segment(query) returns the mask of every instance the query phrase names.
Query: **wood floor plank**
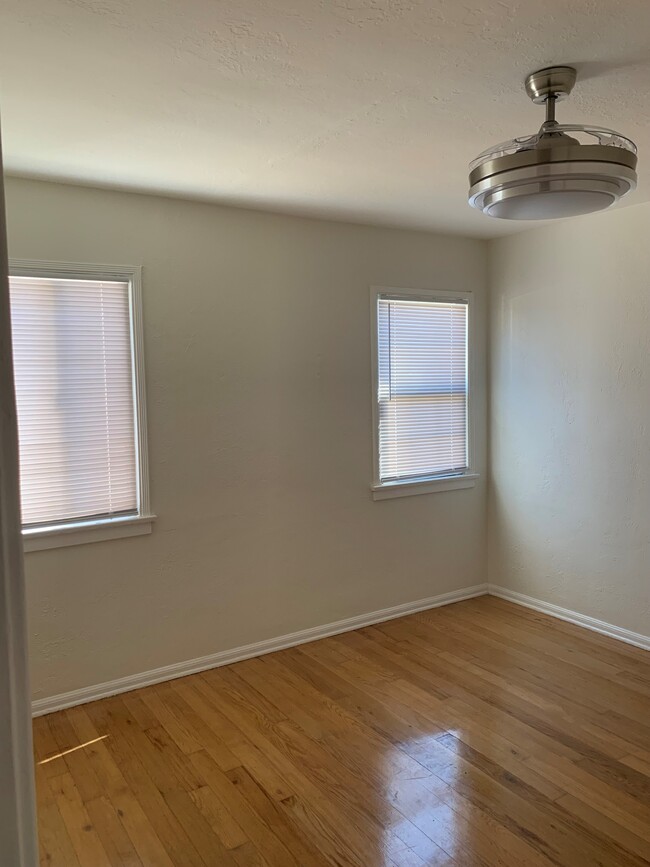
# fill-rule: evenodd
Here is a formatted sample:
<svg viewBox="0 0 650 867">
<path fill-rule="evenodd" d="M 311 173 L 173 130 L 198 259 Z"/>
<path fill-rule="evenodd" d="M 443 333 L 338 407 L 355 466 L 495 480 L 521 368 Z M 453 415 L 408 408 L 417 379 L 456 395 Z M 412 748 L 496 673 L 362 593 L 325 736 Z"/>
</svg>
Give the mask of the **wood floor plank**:
<svg viewBox="0 0 650 867">
<path fill-rule="evenodd" d="M 198 752 L 191 755 L 191 762 L 199 769 L 206 780 L 207 784 L 226 808 L 236 813 L 240 825 L 250 840 L 260 852 L 264 852 L 264 857 L 271 867 L 301 867 L 297 857 L 285 844 L 282 838 L 282 828 L 270 826 L 258 813 L 237 787 L 232 778 L 226 775 L 235 773 L 238 769 L 228 772 L 221 771 L 206 753 Z"/>
<path fill-rule="evenodd" d="M 48 781 L 78 859 L 81 864 L 91 864 L 97 867 L 113 867 L 91 822 L 88 813 L 71 775 L 66 772 Z"/>
<path fill-rule="evenodd" d="M 470 864 L 480 867 L 508 867 L 513 864 L 529 867 L 546 867 L 553 862 L 531 845 L 531 841 L 507 828 L 479 805 L 461 796 L 435 776 L 415 781 L 406 781 L 393 787 L 393 801 L 406 814 L 411 815 L 422 831 L 432 838 L 461 865 Z"/>
<path fill-rule="evenodd" d="M 249 714 L 250 704 L 240 692 L 231 691 L 227 702 L 221 694 L 224 709 L 265 753 L 272 764 L 282 772 L 299 797 L 282 801 L 304 811 L 305 820 L 318 822 L 326 829 L 332 842 L 342 837 L 353 850 L 371 852 L 375 851 L 378 839 L 382 840 L 382 851 L 400 851 L 405 845 L 399 836 L 393 833 L 386 815 L 392 811 L 390 804 L 384 803 L 383 808 L 375 815 L 369 805 L 376 801 L 376 794 L 363 777 L 346 779 L 345 773 L 339 769 L 340 780 L 332 766 L 335 762 L 319 744 L 308 739 L 298 726 L 286 720 L 272 728 L 266 727 L 262 732 L 256 728 L 256 717 Z M 403 817 L 396 815 L 395 822 L 400 824 Z"/>
<path fill-rule="evenodd" d="M 263 857 L 257 848 L 249 841 L 232 850 L 232 855 L 239 867 L 269 867 L 269 863 Z"/>
<path fill-rule="evenodd" d="M 61 759 L 52 764 L 62 765 L 61 772 L 63 773 L 67 770 L 73 778 L 74 785 L 84 803 L 100 798 L 103 793 L 103 788 L 94 771 L 93 766 L 88 760 L 87 750 L 91 749 L 94 744 L 90 743 L 86 746 L 80 744 L 75 730 L 71 724 L 66 713 L 54 714 L 48 718 L 52 732 L 61 753 Z"/>
<path fill-rule="evenodd" d="M 121 822 L 119 814 L 108 797 L 100 797 L 84 803 L 91 823 L 97 834 L 111 865 L 115 867 L 143 867 L 142 863 L 129 836 Z"/>
<path fill-rule="evenodd" d="M 176 865 L 185 864 L 189 867 L 206 867 L 204 862 L 176 816 L 169 808 L 161 792 L 154 782 L 149 772 L 149 759 L 152 752 L 148 749 L 141 752 L 138 744 L 134 745 L 125 734 L 125 728 L 121 721 L 125 718 L 124 709 L 119 710 L 119 700 L 111 699 L 87 706 L 87 712 L 99 731 L 111 731 L 111 736 L 106 742 L 115 762 L 119 767 L 130 789 L 154 830 L 171 862 Z"/>
<path fill-rule="evenodd" d="M 541 774 L 564 788 L 567 794 L 573 794 L 630 830 L 648 840 L 650 845 L 650 811 L 646 805 L 594 777 L 576 764 L 557 756 L 547 755 L 542 759 L 535 757 L 528 759 L 527 763 L 533 767 Z"/>
<path fill-rule="evenodd" d="M 471 703 L 477 698 L 504 711 L 510 716 L 548 735 L 553 742 L 563 744 L 575 754 L 603 748 L 602 742 L 585 731 L 579 731 L 580 720 L 585 719 L 597 723 L 606 730 L 614 730 L 625 737 L 631 747 L 642 746 L 650 741 L 650 728 L 616 711 L 594 711 L 568 699 L 560 701 L 532 687 L 519 687 L 506 677 L 493 676 L 485 672 L 477 665 L 450 654 L 433 653 L 421 643 L 401 648 L 408 661 L 404 664 L 414 672 L 416 683 L 427 677 L 440 683 L 452 696 Z M 549 679 L 554 674 L 550 668 Z"/>
<path fill-rule="evenodd" d="M 47 778 L 60 775 L 66 768 L 59 746 L 52 731 L 50 724 L 55 714 L 38 717 L 33 720 L 34 759 L 39 771 L 39 776 Z"/>
<path fill-rule="evenodd" d="M 36 795 L 38 806 L 40 863 L 49 867 L 79 867 L 80 863 L 49 784 L 49 777 L 43 768 L 37 766 L 36 783 Z M 50 735 L 43 726 L 39 726 L 35 746 L 38 750 L 37 742 L 42 736 L 46 745 Z"/>
<path fill-rule="evenodd" d="M 49 867 L 467 867 L 650 867 L 650 653 L 493 597 L 482 597 L 391 621 L 35 719 L 34 732 L 41 866 Z"/>
<path fill-rule="evenodd" d="M 642 858 L 648 856 L 650 848 L 648 841 L 635 834 L 626 827 L 579 798 L 568 794 L 558 799 L 557 804 L 563 809 L 579 818 L 585 823 L 600 833 L 604 832 L 619 844 L 623 850 L 627 850 L 634 853 Z"/>
<path fill-rule="evenodd" d="M 621 758 L 621 763 L 626 765 L 644 774 L 646 778 L 650 779 L 650 753 L 645 755 L 633 754 Z"/>
<path fill-rule="evenodd" d="M 202 748 L 201 741 L 194 736 L 191 729 L 191 723 L 181 714 L 175 713 L 175 694 L 172 687 L 168 682 L 152 687 L 142 692 L 142 699 L 152 713 L 155 719 L 155 725 L 162 726 L 184 754 L 189 754 Z"/>
<path fill-rule="evenodd" d="M 241 827 L 229 812 L 223 806 L 210 787 L 206 785 L 191 792 L 190 795 L 197 806 L 227 849 L 232 850 L 242 847 L 250 841 Z"/>
<path fill-rule="evenodd" d="M 42 867 L 80 867 L 80 863 L 67 830 L 56 805 L 52 806 L 39 805 L 39 859 Z"/>
<path fill-rule="evenodd" d="M 324 867 L 327 863 L 316 845 L 296 827 L 295 823 L 288 821 L 287 817 L 275 800 L 266 793 L 244 767 L 240 767 L 225 773 L 229 780 L 245 798 L 258 817 L 277 832 L 282 840 L 303 867 Z"/>
<path fill-rule="evenodd" d="M 334 717 L 334 725 L 328 738 L 312 744 L 307 736 L 296 723 L 286 721 L 278 724 L 277 729 L 287 738 L 286 749 L 296 749 L 305 761 L 310 761 L 312 756 L 318 757 L 318 766 L 314 771 L 321 783 L 331 792 L 335 784 L 337 774 L 329 772 L 340 764 L 352 771 L 349 779 L 355 781 L 355 790 L 361 794 L 361 804 L 374 799 L 375 790 L 384 788 L 387 784 L 396 785 L 401 780 L 414 780 L 427 775 L 417 763 L 395 762 L 394 756 L 386 762 L 386 744 L 376 743 L 367 756 L 360 750 L 360 756 L 355 756 L 359 750 L 358 737 L 353 726 L 348 725 L 345 731 L 347 742 L 335 742 L 336 730 L 342 721 L 338 712 Z M 415 821 L 411 821 L 403 814 L 390 814 L 383 812 L 377 815 L 393 837 L 392 846 L 399 845 L 399 841 L 417 849 L 418 853 L 426 852 L 427 859 L 447 854 L 442 847 L 455 837 L 448 828 L 462 820 L 452 816 L 450 809 L 433 802 L 430 793 L 423 791 L 424 802 L 428 801 L 428 813 L 437 808 L 438 813 L 445 811 L 447 821 L 428 822 L 421 816 Z M 547 862 L 537 858 L 533 852 L 528 852 L 525 858 L 519 852 L 521 863 L 538 864 Z M 388 764 L 387 778 L 372 778 L 377 773 L 376 758 L 379 754 L 383 758 L 380 767 L 382 774 L 387 772 L 383 764 Z M 303 705 L 308 706 L 313 687 L 305 683 L 302 691 Z M 480 863 L 501 864 L 493 852 L 488 859 Z M 365 776 L 371 784 L 367 791 L 363 790 Z M 518 847 L 524 850 L 530 848 L 525 840 Z M 475 817 L 471 816 L 464 824 L 472 825 Z M 290 716 L 290 707 L 284 709 Z M 286 665 L 286 653 L 283 659 Z"/>
<path fill-rule="evenodd" d="M 609 863 L 618 863 L 624 860 L 633 866 L 639 863 L 633 854 L 621 849 L 616 841 L 598 831 L 568 817 L 563 809 L 513 775 L 504 773 L 500 766 L 448 735 L 437 741 L 461 760 L 464 773 L 462 783 L 456 788 L 484 809 L 492 811 L 506 828 L 526 828 L 526 839 L 536 838 L 540 844 L 540 849 L 557 863 L 565 863 L 568 867 L 582 857 L 585 863 L 598 867 L 601 857 Z M 456 766 L 450 766 L 437 776 L 447 783 L 456 782 Z"/>
<path fill-rule="evenodd" d="M 490 757 L 500 762 L 505 769 L 513 772 L 553 799 L 558 797 L 564 792 L 526 766 L 523 761 L 527 754 L 522 754 L 515 742 L 508 740 L 495 730 L 486 732 L 484 719 L 474 720 L 467 704 L 462 711 L 457 711 L 447 702 L 443 705 L 439 704 L 424 706 L 421 699 L 418 705 L 426 715 L 413 715 L 413 690 L 396 705 L 392 696 L 404 685 L 398 681 L 393 681 L 389 687 L 366 686 L 354 691 L 360 694 L 355 702 L 343 701 L 345 707 L 357 714 L 380 734 L 399 744 L 417 737 L 432 737 L 436 731 L 434 724 L 439 724 L 439 734 L 443 734 L 452 728 L 458 737 L 469 745 L 481 746 Z M 375 696 L 379 696 L 401 715 L 417 721 L 417 730 L 412 724 L 406 724 L 387 710 Z M 375 702 L 386 711 L 381 717 L 381 722 L 377 724 L 377 714 L 368 715 L 367 711 Z M 353 676 L 342 671 L 339 666 L 339 674 L 331 672 L 328 679 L 348 677 L 350 688 L 354 682 Z M 301 650 L 317 661 L 318 653 L 314 652 L 315 644 Z M 421 698 L 428 699 L 423 692 Z"/>
<path fill-rule="evenodd" d="M 563 666 L 556 666 L 554 658 L 530 647 L 527 652 L 520 641 L 514 642 L 506 635 L 500 635 L 483 644 L 480 654 L 466 641 L 468 655 L 489 670 L 521 679 L 526 683 L 535 685 L 544 692 L 557 696 L 563 701 L 569 698 L 574 703 L 579 703 L 596 710 L 606 709 L 620 700 L 624 700 L 625 712 L 638 721 L 645 721 L 647 699 L 634 690 L 619 684 L 616 677 L 599 672 L 586 671 L 583 666 L 575 666 L 572 661 L 563 660 Z M 551 681 L 547 677 L 549 665 L 553 665 L 555 676 Z M 429 638 L 426 633 L 424 637 L 415 636 L 416 643 Z M 523 633 L 519 629 L 516 633 L 520 638 Z M 443 659 L 449 650 L 440 654 Z M 476 642 L 476 629 L 472 633 Z M 458 646 L 452 653 L 458 654 Z"/>
<path fill-rule="evenodd" d="M 365 777 L 346 777 L 342 769 L 320 744 L 309 739 L 297 724 L 284 719 L 272 726 L 266 725 L 259 731 L 256 726 L 259 721 L 259 710 L 251 711 L 251 703 L 242 692 L 231 687 L 227 697 L 222 693 L 220 697 L 223 709 L 267 755 L 277 768 L 286 775 L 287 781 L 301 798 L 309 800 L 314 809 L 321 812 L 322 821 L 335 826 L 345 822 L 345 817 L 356 820 L 355 837 L 364 839 L 373 850 L 376 838 L 380 835 L 384 838 L 386 851 L 402 849 L 402 842 L 392 834 L 386 814 L 391 812 L 390 804 L 380 802 L 380 811 L 375 816 L 368 808 L 368 800 L 375 801 L 375 793 L 367 784 Z M 343 829 L 350 830 L 345 823 Z"/>
<path fill-rule="evenodd" d="M 98 732 L 86 712 L 85 706 L 67 709 L 66 713 L 81 742 L 90 744 L 84 751 L 84 755 L 102 786 L 105 795 L 109 800 L 116 812 L 143 865 L 154 864 L 158 867 L 172 867 L 172 862 L 143 810 L 139 801 L 129 787 L 104 740 L 98 740 Z"/>
</svg>

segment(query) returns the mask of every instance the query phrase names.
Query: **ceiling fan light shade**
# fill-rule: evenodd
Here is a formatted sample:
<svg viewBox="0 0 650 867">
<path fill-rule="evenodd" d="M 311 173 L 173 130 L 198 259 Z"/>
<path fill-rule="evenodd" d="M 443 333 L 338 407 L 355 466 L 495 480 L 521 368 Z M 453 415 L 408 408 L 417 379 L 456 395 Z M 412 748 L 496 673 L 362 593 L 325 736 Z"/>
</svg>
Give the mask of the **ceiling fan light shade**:
<svg viewBox="0 0 650 867">
<path fill-rule="evenodd" d="M 579 145 L 543 150 L 532 150 L 485 161 L 473 170 L 470 177 L 469 203 L 487 215 L 503 219 L 538 220 L 568 217 L 591 213 L 611 206 L 636 186 L 636 154 L 618 147 Z"/>
<path fill-rule="evenodd" d="M 592 190 L 554 189 L 544 191 L 534 188 L 528 193 L 518 190 L 510 198 L 497 195 L 484 205 L 483 212 L 491 216 L 504 219 L 525 220 L 537 220 L 563 218 L 595 212 L 608 207 L 616 200 L 605 192 L 596 192 Z"/>
</svg>

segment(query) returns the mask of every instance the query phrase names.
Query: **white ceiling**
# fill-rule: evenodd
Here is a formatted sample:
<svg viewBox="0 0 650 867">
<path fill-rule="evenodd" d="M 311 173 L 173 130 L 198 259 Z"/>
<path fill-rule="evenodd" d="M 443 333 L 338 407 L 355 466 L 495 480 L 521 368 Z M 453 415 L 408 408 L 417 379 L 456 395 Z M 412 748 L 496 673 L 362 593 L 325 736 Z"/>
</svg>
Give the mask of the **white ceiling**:
<svg viewBox="0 0 650 867">
<path fill-rule="evenodd" d="M 640 185 L 625 203 L 650 201 L 650 0 L 250 0 L 3 0 L 0 33 L 0 90 L 6 170 L 10 173 L 160 192 L 298 213 L 488 236 L 523 228 L 521 224 L 487 218 L 467 207 L 467 162 L 490 144 L 536 130 L 544 113 L 523 94 L 525 73 L 550 64 L 575 64 L 580 76 L 571 100 L 558 106 L 559 120 L 607 125 L 635 139 L 640 150 Z"/>
</svg>

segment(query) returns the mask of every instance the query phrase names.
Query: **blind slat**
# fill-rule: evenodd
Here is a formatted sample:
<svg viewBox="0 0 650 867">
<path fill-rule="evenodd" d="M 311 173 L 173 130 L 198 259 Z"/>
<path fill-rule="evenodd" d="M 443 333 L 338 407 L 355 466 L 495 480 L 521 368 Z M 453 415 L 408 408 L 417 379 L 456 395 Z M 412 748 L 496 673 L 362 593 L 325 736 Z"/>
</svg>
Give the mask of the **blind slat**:
<svg viewBox="0 0 650 867">
<path fill-rule="evenodd" d="M 379 475 L 382 482 L 460 472 L 467 468 L 467 393 L 468 373 L 467 360 L 468 306 L 466 302 L 422 301 L 379 296 L 377 309 L 378 337 Z"/>
<path fill-rule="evenodd" d="M 22 277 L 10 277 L 11 314 L 19 437 L 22 521 L 27 526 L 138 512 L 132 353 L 131 348 L 129 284 L 123 281 Z"/>
</svg>

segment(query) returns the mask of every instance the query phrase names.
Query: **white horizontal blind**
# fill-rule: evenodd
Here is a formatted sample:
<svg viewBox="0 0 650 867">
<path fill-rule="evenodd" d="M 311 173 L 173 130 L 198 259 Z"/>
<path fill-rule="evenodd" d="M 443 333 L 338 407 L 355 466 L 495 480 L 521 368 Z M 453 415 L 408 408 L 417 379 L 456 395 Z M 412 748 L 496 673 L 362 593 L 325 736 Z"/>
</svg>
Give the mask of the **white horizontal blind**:
<svg viewBox="0 0 650 867">
<path fill-rule="evenodd" d="M 463 472 L 468 464 L 467 430 L 468 358 L 468 302 L 431 301 L 379 296 L 377 313 L 378 329 L 379 481 L 410 480 Z"/>
<path fill-rule="evenodd" d="M 24 526 L 45 525 L 101 517 L 138 513 L 133 368 L 130 319 L 129 282 L 122 281 L 62 279 L 15 276 L 9 277 L 19 439 L 22 518 Z"/>
</svg>

